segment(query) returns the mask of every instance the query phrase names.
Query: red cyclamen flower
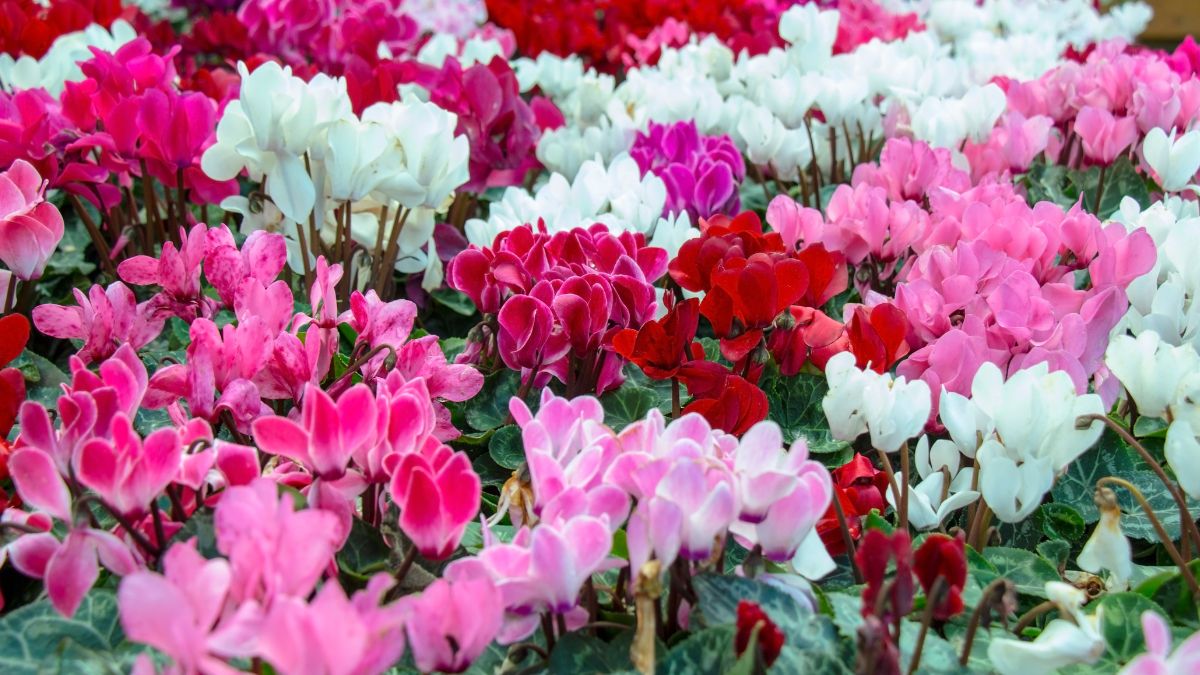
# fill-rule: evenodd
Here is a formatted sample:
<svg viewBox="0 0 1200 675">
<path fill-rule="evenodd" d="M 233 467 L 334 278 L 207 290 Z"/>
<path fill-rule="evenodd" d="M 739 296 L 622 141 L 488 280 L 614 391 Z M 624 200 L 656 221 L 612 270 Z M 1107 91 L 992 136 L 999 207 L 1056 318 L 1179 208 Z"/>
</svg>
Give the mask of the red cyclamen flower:
<svg viewBox="0 0 1200 675">
<path fill-rule="evenodd" d="M 743 600 L 738 603 L 735 640 L 735 651 L 739 657 L 751 646 L 750 641 L 757 626 L 757 646 L 761 651 L 764 667 L 768 668 L 775 662 L 779 655 L 786 637 L 758 604 Z"/>
</svg>

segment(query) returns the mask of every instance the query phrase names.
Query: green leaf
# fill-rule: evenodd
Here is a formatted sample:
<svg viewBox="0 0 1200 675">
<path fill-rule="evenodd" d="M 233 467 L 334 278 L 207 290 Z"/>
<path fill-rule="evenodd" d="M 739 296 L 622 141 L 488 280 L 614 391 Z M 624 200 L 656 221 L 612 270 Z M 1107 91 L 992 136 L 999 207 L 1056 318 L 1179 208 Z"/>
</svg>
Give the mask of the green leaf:
<svg viewBox="0 0 1200 675">
<path fill-rule="evenodd" d="M 655 671 L 664 675 L 719 675 L 725 672 L 735 664 L 734 642 L 735 630 L 733 625 L 705 629 L 695 633 L 671 649 Z"/>
<path fill-rule="evenodd" d="M 80 220 L 71 221 L 64 229 L 63 237 L 54 253 L 47 262 L 45 272 L 46 276 L 68 276 L 76 274 L 90 275 L 97 269 L 95 264 L 87 259 L 92 256 L 86 255 L 86 250 L 91 242 L 90 236 Z"/>
<path fill-rule="evenodd" d="M 470 317 L 476 313 L 476 308 L 470 298 L 466 295 L 456 290 L 444 287 L 431 291 L 430 294 L 434 301 L 443 306 L 460 315 Z"/>
<path fill-rule="evenodd" d="M 1003 547 L 987 547 L 982 554 L 996 569 L 996 575 L 990 579 L 984 579 L 983 574 L 979 574 L 979 581 L 984 586 L 997 577 L 1004 577 L 1013 582 L 1020 593 L 1045 598 L 1045 583 L 1049 581 L 1060 581 L 1061 578 L 1054 565 L 1032 552 L 1022 549 Z"/>
<path fill-rule="evenodd" d="M 488 378 L 482 391 L 471 401 L 471 405 L 466 408 L 466 418 L 471 427 L 479 431 L 487 431 L 502 426 L 509 419 L 509 400 L 518 393 L 520 385 L 520 376 L 516 372 L 506 369 Z"/>
<path fill-rule="evenodd" d="M 525 456 L 521 431 L 517 425 L 506 425 L 496 430 L 488 443 L 489 456 L 501 467 L 512 470 L 519 468 L 525 462 Z"/>
<path fill-rule="evenodd" d="M 1146 650 L 1144 636 L 1141 625 L 1141 614 L 1146 611 L 1153 611 L 1164 617 L 1168 616 L 1166 612 L 1154 602 L 1137 593 L 1125 592 L 1103 595 L 1098 604 L 1098 610 L 1101 614 L 1100 629 L 1108 645 L 1108 654 L 1120 663 L 1124 663 Z"/>
<path fill-rule="evenodd" d="M 387 569 L 391 551 L 377 530 L 358 518 L 353 518 L 350 533 L 344 546 L 336 555 L 338 566 L 342 573 L 360 581 L 365 581 L 373 574 Z"/>
<path fill-rule="evenodd" d="M 1078 190 L 1067 179 L 1068 169 L 1063 166 L 1051 164 L 1047 165 L 1044 160 L 1039 158 L 1030 168 L 1025 178 L 1028 200 L 1031 206 L 1044 201 L 1050 201 L 1068 209 L 1078 200 Z"/>
<path fill-rule="evenodd" d="M 60 385 L 70 383 L 70 377 L 51 362 L 43 357 L 29 350 L 25 350 L 18 358 L 13 360 L 10 365 L 19 368 L 28 382 L 34 386 L 27 387 L 27 399 L 41 404 L 52 409 L 57 409 L 57 399 L 62 393 Z"/>
<path fill-rule="evenodd" d="M 86 595 L 72 618 L 62 617 L 46 598 L 14 610 L 0 619 L 0 671 L 8 675 L 32 675 L 47 672 L 75 673 L 80 672 L 127 672 L 129 664 L 117 663 L 131 660 L 134 652 L 140 650 L 127 645 L 122 654 L 115 653 L 125 638 L 118 619 L 116 596 L 111 590 L 95 589 Z"/>
<path fill-rule="evenodd" d="M 1068 560 L 1071 549 L 1071 545 L 1068 541 L 1062 540 L 1051 540 L 1041 542 L 1037 545 L 1036 550 L 1039 555 L 1053 564 L 1060 570 L 1064 569 Z"/>
<path fill-rule="evenodd" d="M 877 509 L 872 509 L 863 522 L 864 530 L 877 529 L 889 535 L 893 533 L 894 529 L 893 525 L 882 516 Z"/>
<path fill-rule="evenodd" d="M 698 598 L 696 610 L 700 613 L 694 619 L 698 625 L 711 627 L 735 624 L 737 603 L 745 600 L 757 603 L 785 635 L 788 646 L 808 651 L 823 651 L 831 654 L 837 651 L 836 633 L 829 618 L 814 612 L 777 587 L 741 577 L 701 574 L 693 578 L 692 583 Z"/>
<path fill-rule="evenodd" d="M 803 374 L 792 377 L 783 377 L 773 370 L 764 375 L 759 384 L 768 397 L 768 418 L 781 426 L 785 442 L 790 444 L 801 438 L 806 439 L 810 452 L 815 454 L 838 453 L 849 447 L 847 443 L 833 439 L 822 406 L 822 400 L 829 388 L 824 377 Z"/>
<path fill-rule="evenodd" d="M 603 640 L 577 632 L 570 632 L 560 638 L 551 653 L 548 665 L 548 675 L 581 675 L 604 674 L 630 669 L 632 665 L 627 644 L 625 649 L 616 648 Z"/>
<path fill-rule="evenodd" d="M 196 541 L 197 551 L 206 558 L 214 558 L 219 556 L 216 543 L 213 516 L 210 512 L 199 511 L 190 517 L 171 540 L 178 542 L 185 542 L 194 538 Z"/>
<path fill-rule="evenodd" d="M 1042 530 L 1047 537 L 1052 540 L 1082 541 L 1086 528 L 1084 520 L 1077 510 L 1068 504 L 1051 502 L 1042 505 L 1036 514 Z"/>
<path fill-rule="evenodd" d="M 662 405 L 660 398 L 654 390 L 644 387 L 628 384 L 601 397 L 600 401 L 605 411 L 605 421 L 607 425 L 617 431 L 637 421 L 644 419 L 651 410 Z M 670 400 L 666 401 L 667 413 L 670 409 Z"/>
<path fill-rule="evenodd" d="M 1195 627 L 1200 626 L 1200 610 L 1187 584 L 1176 567 L 1171 570 L 1154 576 L 1137 586 L 1136 591 L 1163 607 L 1167 616 L 1175 622 Z M 1200 560 L 1192 560 L 1188 564 L 1194 576 L 1200 575 Z"/>
<path fill-rule="evenodd" d="M 1096 197 L 1099 189 L 1101 169 L 1097 167 L 1092 167 L 1086 170 L 1075 170 L 1067 173 L 1068 180 L 1078 192 L 1084 194 L 1084 207 L 1102 220 L 1109 219 L 1119 208 L 1120 202 L 1127 196 L 1135 199 L 1143 209 L 1150 205 L 1150 195 L 1145 181 L 1127 157 L 1121 157 L 1112 163 L 1104 172 L 1104 188 L 1099 207 L 1096 206 Z"/>
<path fill-rule="evenodd" d="M 479 522 L 474 521 L 467 524 L 460 543 L 465 550 L 473 555 L 478 553 L 483 547 L 482 527 Z M 494 537 L 501 542 L 506 543 L 511 541 L 515 535 L 515 529 L 510 525 L 493 525 L 488 528 Z"/>
<path fill-rule="evenodd" d="M 1096 481 L 1106 476 L 1117 476 L 1134 484 L 1144 495 L 1172 539 L 1179 539 L 1181 524 L 1180 512 L 1173 498 L 1154 472 L 1149 469 L 1135 452 L 1112 434 L 1106 432 L 1100 443 L 1073 462 L 1056 482 L 1052 492 L 1055 501 L 1073 507 L 1089 525 L 1099 519 L 1099 512 L 1093 500 Z M 1122 528 L 1127 536 L 1147 541 L 1158 541 L 1158 536 L 1148 518 L 1127 489 L 1113 486 L 1123 511 Z M 1193 516 L 1200 517 L 1200 502 L 1189 499 L 1188 504 Z"/>
</svg>

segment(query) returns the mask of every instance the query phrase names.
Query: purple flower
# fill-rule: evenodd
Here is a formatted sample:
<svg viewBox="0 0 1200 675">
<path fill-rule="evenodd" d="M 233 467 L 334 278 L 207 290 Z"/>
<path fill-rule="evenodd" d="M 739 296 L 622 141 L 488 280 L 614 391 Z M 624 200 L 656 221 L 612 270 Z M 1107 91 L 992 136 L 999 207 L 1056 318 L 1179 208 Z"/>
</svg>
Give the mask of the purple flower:
<svg viewBox="0 0 1200 675">
<path fill-rule="evenodd" d="M 745 179 L 745 167 L 743 158 L 728 136 L 702 136 L 692 120 L 665 125 L 651 122 L 648 131 L 639 134 L 630 152 L 643 173 L 652 172 L 665 182 L 668 195 L 666 211 L 672 213 L 687 212 L 692 221 L 718 214 L 736 213 L 740 208 L 738 185 Z"/>
</svg>

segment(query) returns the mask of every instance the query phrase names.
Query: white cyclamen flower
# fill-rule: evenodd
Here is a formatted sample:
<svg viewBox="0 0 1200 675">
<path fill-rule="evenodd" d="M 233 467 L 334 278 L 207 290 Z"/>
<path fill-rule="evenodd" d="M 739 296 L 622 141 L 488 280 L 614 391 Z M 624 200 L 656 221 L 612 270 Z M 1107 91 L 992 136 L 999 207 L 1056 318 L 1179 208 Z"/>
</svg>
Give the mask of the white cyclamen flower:
<svg viewBox="0 0 1200 675">
<path fill-rule="evenodd" d="M 1142 146 L 1142 154 L 1145 161 L 1157 176 L 1163 190 L 1169 192 L 1177 192 L 1188 186 L 1200 168 L 1200 130 L 1193 130 L 1177 138 L 1174 129 L 1169 137 L 1163 129 L 1155 127 L 1148 132 Z"/>
<path fill-rule="evenodd" d="M 831 358 L 826 368 L 829 390 L 822 403 L 834 437 L 840 440 L 852 441 L 864 431 L 869 431 L 873 447 L 888 452 L 895 452 L 909 439 L 919 434 L 927 421 L 931 410 L 931 395 L 927 384 L 920 380 L 908 382 L 902 377 L 893 379 L 890 374 L 880 374 L 871 370 L 863 371 L 856 367 L 854 354 L 843 352 Z"/>
<path fill-rule="evenodd" d="M 988 647 L 988 657 L 993 668 L 1002 675 L 1049 675 L 1068 665 L 1095 662 L 1105 653 L 1106 643 L 1099 629 L 1100 609 L 1093 615 L 1084 614 L 1081 608 L 1087 597 L 1084 591 L 1062 582 L 1046 582 L 1046 593 L 1058 605 L 1060 617 L 1050 621 L 1036 639 L 1030 642 L 1009 638 L 993 638 Z"/>
<path fill-rule="evenodd" d="M 363 112 L 363 121 L 377 123 L 389 132 L 396 148 L 403 153 L 402 168 L 386 178 L 378 187 L 380 194 L 409 208 L 423 207 L 437 210 L 445 207 L 449 196 L 469 179 L 470 146 L 466 135 L 456 135 L 457 116 L 431 103 L 412 99 L 400 102 L 374 104 Z"/>
<path fill-rule="evenodd" d="M 919 530 L 936 529 L 951 513 L 972 503 L 979 498 L 979 492 L 970 488 L 974 471 L 970 468 L 960 470 L 961 455 L 953 442 L 941 438 L 931 445 L 927 436 L 922 436 L 916 445 L 915 454 L 915 465 L 921 480 L 909 492 L 908 515 L 910 524 Z M 889 485 L 887 492 L 888 502 L 896 509 L 898 500 Z"/>
<path fill-rule="evenodd" d="M 1105 354 L 1105 364 L 1123 385 L 1136 404 L 1139 414 L 1151 417 L 1165 418 L 1169 406 L 1176 397 L 1176 392 L 1182 379 L 1188 374 L 1200 371 L 1200 356 L 1190 345 L 1174 346 L 1164 343 L 1158 333 L 1146 330 L 1135 338 L 1127 335 L 1121 335 L 1112 339 Z"/>
<path fill-rule="evenodd" d="M 995 364 L 984 363 L 972 382 L 972 402 L 994 422 L 994 432 L 983 442 L 976 455 L 980 470 L 979 484 L 983 499 L 1003 522 L 1018 522 L 1029 516 L 1038 506 L 1058 475 L 1098 440 L 1102 429 L 1101 422 L 1094 421 L 1083 429 L 1077 428 L 1077 419 L 1083 415 L 1104 413 L 1100 397 L 1094 394 L 1078 395 L 1069 375 L 1061 371 L 1050 372 L 1045 362 L 1016 372 L 1006 382 Z"/>
</svg>

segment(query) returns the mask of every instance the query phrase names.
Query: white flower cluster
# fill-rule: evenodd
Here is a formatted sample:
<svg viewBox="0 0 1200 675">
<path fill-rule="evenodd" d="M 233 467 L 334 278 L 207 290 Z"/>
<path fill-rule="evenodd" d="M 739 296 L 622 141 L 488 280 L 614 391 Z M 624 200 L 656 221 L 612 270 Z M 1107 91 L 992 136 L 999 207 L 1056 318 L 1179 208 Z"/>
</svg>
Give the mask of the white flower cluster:
<svg viewBox="0 0 1200 675">
<path fill-rule="evenodd" d="M 268 62 L 249 73 L 243 63 L 238 65 L 243 82 L 238 99 L 227 104 L 217 128 L 217 141 L 202 156 L 202 169 L 212 178 L 226 181 L 245 171 L 253 181 L 260 181 L 281 218 L 277 228 L 289 236 L 293 265 L 298 259 L 300 237 L 297 228 L 309 226 L 330 244 L 336 236 L 335 210 L 346 205 L 352 206 L 351 237 L 367 251 L 390 237 L 391 222 L 379 222 L 390 206 L 411 210 L 397 237 L 399 249 L 397 268 L 403 272 L 426 271 L 425 283 L 432 288 L 441 284 L 441 265 L 433 242 L 434 212 L 444 210 L 452 193 L 468 179 L 469 144 L 465 136 L 455 134 L 457 116 L 433 104 L 413 99 L 371 105 L 360 117 L 353 114 L 344 79 L 318 75 L 307 83 L 276 63 Z M 246 198 L 233 197 L 223 206 L 231 211 L 250 212 Z M 267 225 L 259 219 L 250 219 L 250 227 Z"/>
</svg>

